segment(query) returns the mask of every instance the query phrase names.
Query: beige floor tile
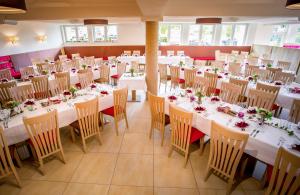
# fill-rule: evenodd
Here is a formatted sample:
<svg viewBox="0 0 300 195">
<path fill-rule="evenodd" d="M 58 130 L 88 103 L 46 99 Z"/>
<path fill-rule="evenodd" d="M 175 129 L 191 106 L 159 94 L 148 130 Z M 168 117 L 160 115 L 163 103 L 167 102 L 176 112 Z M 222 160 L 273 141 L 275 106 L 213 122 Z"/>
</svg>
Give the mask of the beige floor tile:
<svg viewBox="0 0 300 195">
<path fill-rule="evenodd" d="M 36 170 L 34 174 L 31 178 L 31 179 L 38 180 L 59 181 L 66 181 L 64 182 L 70 181 L 71 178 L 74 173 L 75 170 L 78 166 L 83 156 L 83 152 L 65 152 L 66 161 L 66 165 L 63 162 L 56 158 L 45 163 L 44 165 L 45 175 L 43 175 L 38 171 Z"/>
<path fill-rule="evenodd" d="M 110 186 L 109 195 L 153 195 L 153 187 L 145 187 L 127 186 L 116 186 L 112 185 Z"/>
<path fill-rule="evenodd" d="M 125 153 L 144 154 L 153 154 L 153 140 L 150 140 L 148 135 L 143 133 L 126 133 L 125 132 L 124 137 L 122 144 L 120 153 Z"/>
<path fill-rule="evenodd" d="M 189 189 L 185 188 L 187 189 L 181 188 L 155 188 L 155 193 L 153 194 L 158 195 L 199 195 L 199 193 L 197 189 Z"/>
<path fill-rule="evenodd" d="M 226 194 L 226 190 L 210 189 L 199 189 L 200 195 L 222 195 Z M 241 190 L 235 190 L 230 194 L 233 195 L 245 195 L 245 193 Z"/>
<path fill-rule="evenodd" d="M 75 172 L 71 180 L 72 182 L 87 183 L 108 184 L 110 183 L 112 177 L 116 162 L 117 158 L 117 154 L 107 153 L 87 153 L 89 154 L 85 154 L 83 158 Z"/>
<path fill-rule="evenodd" d="M 263 190 L 244 190 L 245 194 L 246 195 L 264 195 L 265 193 L 265 191 Z"/>
<path fill-rule="evenodd" d="M 129 123 L 129 130 L 126 132 L 135 133 L 145 133 L 145 134 L 149 135 L 150 128 L 151 124 L 151 119 L 149 118 L 145 118 L 138 117 L 134 118 L 130 118 Z"/>
<path fill-rule="evenodd" d="M 42 195 L 40 194 L 47 195 L 62 195 L 64 190 L 67 185 L 67 183 L 62 182 L 58 182 L 40 181 L 25 181 L 24 183 L 23 181 L 22 189 L 21 189 L 19 194 L 22 195 Z"/>
<path fill-rule="evenodd" d="M 145 102 L 137 103 L 129 103 L 130 107 L 127 108 L 127 112 L 128 116 L 130 119 L 135 118 L 149 118 L 151 117 L 149 104 L 148 103 L 146 100 Z"/>
<path fill-rule="evenodd" d="M 154 183 L 155 187 L 169 187 L 190 188 L 196 188 L 196 184 L 195 180 L 190 163 L 188 162 L 186 167 L 185 168 L 183 167 L 184 163 L 184 157 L 180 155 L 175 152 L 174 151 L 172 155 L 169 159 L 168 156 L 163 154 L 161 155 L 154 155 Z"/>
<path fill-rule="evenodd" d="M 112 180 L 112 184 L 117 185 L 124 185 L 145 186 L 153 186 L 153 157 L 152 155 L 130 154 L 120 154 L 118 158 L 117 166 L 116 166 L 114 175 Z"/>
<path fill-rule="evenodd" d="M 19 193 L 21 190 L 17 184 L 17 183 L 14 177 L 11 176 L 7 178 L 0 179 L 0 194 L 7 195 L 15 195 L 19 194 Z M 25 181 L 21 181 L 21 185 L 23 185 L 23 182 Z"/>
<path fill-rule="evenodd" d="M 99 194 L 104 195 L 108 193 L 109 185 L 88 184 L 73 183 L 69 183 L 65 191 L 64 190 L 64 195 L 101 195 Z"/>
<path fill-rule="evenodd" d="M 262 190 L 260 189 L 260 185 L 259 181 L 253 178 L 249 178 L 247 179 L 243 181 L 242 181 L 240 185 L 241 185 L 243 190 Z"/>
<path fill-rule="evenodd" d="M 166 127 L 165 131 L 164 142 L 162 147 L 161 144 L 161 140 L 162 138 L 160 132 L 158 130 L 154 130 L 154 132 L 152 137 L 154 141 L 154 154 L 163 154 L 167 155 L 169 151 L 171 140 L 171 135 L 169 127 Z"/>
</svg>

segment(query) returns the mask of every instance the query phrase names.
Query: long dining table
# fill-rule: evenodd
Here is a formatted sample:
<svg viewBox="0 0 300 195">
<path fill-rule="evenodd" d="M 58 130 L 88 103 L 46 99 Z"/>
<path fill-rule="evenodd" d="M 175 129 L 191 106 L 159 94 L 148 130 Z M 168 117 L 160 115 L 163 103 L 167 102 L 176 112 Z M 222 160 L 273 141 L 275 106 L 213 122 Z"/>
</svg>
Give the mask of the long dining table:
<svg viewBox="0 0 300 195">
<path fill-rule="evenodd" d="M 77 120 L 76 110 L 74 104 L 79 102 L 83 102 L 93 98 L 98 98 L 99 102 L 99 111 L 106 109 L 113 106 L 113 92 L 114 88 L 112 86 L 103 84 L 95 84 L 96 88 L 87 87 L 87 88 L 80 90 L 76 92 L 77 96 L 65 102 L 63 101 L 57 104 L 54 104 L 44 107 L 41 104 L 42 102 L 60 99 L 63 99 L 62 95 L 60 96 L 53 97 L 48 100 L 44 100 L 34 101 L 34 106 L 25 106 L 23 102 L 20 106 L 23 111 L 24 112 L 10 118 L 8 123 L 8 127 L 4 129 L 4 133 L 7 139 L 8 145 L 15 144 L 27 140 L 29 137 L 24 125 L 23 121 L 23 117 L 31 117 L 45 113 L 52 109 L 56 109 L 58 114 L 58 123 L 59 127 L 63 127 L 68 125 Z M 103 94 L 105 90 L 109 94 Z M 27 108 L 31 107 L 31 109 Z"/>
<path fill-rule="evenodd" d="M 188 95 L 183 90 L 177 89 L 177 90 L 165 96 L 165 110 L 166 114 L 169 114 L 169 107 L 170 105 L 178 107 L 186 111 L 194 113 L 193 114 L 192 126 L 209 136 L 211 135 L 211 122 L 214 121 L 234 131 L 242 131 L 242 129 L 236 126 L 236 123 L 242 121 L 246 122 L 250 125 L 243 130 L 250 134 L 245 150 L 246 153 L 266 163 L 273 165 L 275 161 L 277 151 L 281 145 L 290 149 L 293 144 L 300 144 L 300 131 L 297 125 L 287 121 L 273 117 L 267 124 L 260 125 L 256 117 L 252 114 L 247 114 L 247 109 L 239 106 L 227 103 L 221 101 L 217 102 L 213 102 L 210 97 L 204 97 L 200 106 L 196 101 L 191 102 L 190 97 L 193 94 Z M 221 106 L 222 107 L 227 106 L 236 113 L 243 112 L 245 117 L 241 118 L 220 112 L 216 109 Z M 287 128 L 295 134 L 290 136 L 283 128 Z M 206 111 L 196 111 L 195 108 L 199 106 L 203 107 Z M 170 95 L 177 97 L 177 100 L 169 100 Z M 295 152 L 299 156 L 299 152 Z M 277 128 L 275 124 L 277 124 Z"/>
</svg>

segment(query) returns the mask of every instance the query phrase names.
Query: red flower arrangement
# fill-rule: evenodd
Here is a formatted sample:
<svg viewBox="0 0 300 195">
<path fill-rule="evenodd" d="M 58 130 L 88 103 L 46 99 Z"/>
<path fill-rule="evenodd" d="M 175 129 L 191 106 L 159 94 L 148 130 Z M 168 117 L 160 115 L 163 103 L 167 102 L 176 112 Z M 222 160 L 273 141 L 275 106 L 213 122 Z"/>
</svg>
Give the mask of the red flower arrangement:
<svg viewBox="0 0 300 195">
<path fill-rule="evenodd" d="M 108 92 L 106 91 L 101 91 L 100 93 L 103 95 L 108 95 Z"/>
<path fill-rule="evenodd" d="M 212 97 L 211 100 L 213 102 L 217 102 L 221 100 L 217 97 Z"/>
<path fill-rule="evenodd" d="M 227 76 L 229 73 L 227 72 L 223 74 Z"/>
<path fill-rule="evenodd" d="M 249 81 L 252 81 L 253 79 L 252 75 L 251 77 L 250 75 L 248 78 Z"/>
<path fill-rule="evenodd" d="M 197 74 L 202 74 L 202 72 L 201 71 L 197 71 Z"/>
<path fill-rule="evenodd" d="M 4 78 L 0 81 L 4 82 L 8 82 L 8 79 Z"/>
<path fill-rule="evenodd" d="M 280 81 L 275 81 L 274 84 L 276 85 L 280 85 L 278 86 L 282 85 L 282 82 Z"/>
<path fill-rule="evenodd" d="M 90 88 L 91 86 L 91 89 L 93 89 L 97 87 L 95 84 L 91 84 Z"/>
<path fill-rule="evenodd" d="M 187 93 L 192 93 L 192 90 L 191 89 L 187 89 L 186 92 Z"/>
<path fill-rule="evenodd" d="M 218 78 L 224 78 L 220 75 L 218 75 Z"/>
<path fill-rule="evenodd" d="M 177 100 L 177 97 L 173 95 L 171 96 L 169 96 L 168 99 L 172 101 L 175 100 Z"/>
<path fill-rule="evenodd" d="M 53 71 L 52 70 L 51 74 L 55 74 L 57 72 Z"/>
<path fill-rule="evenodd" d="M 62 95 L 67 96 L 72 94 L 68 91 L 66 91 L 62 93 L 64 94 Z"/>
<path fill-rule="evenodd" d="M 29 75 L 28 78 L 33 78 L 35 76 L 33 75 Z"/>
<path fill-rule="evenodd" d="M 95 71 L 99 69 L 98 68 L 94 68 Z"/>
<path fill-rule="evenodd" d="M 193 96 L 190 97 L 190 102 L 196 101 L 194 100 L 197 99 Z"/>
<path fill-rule="evenodd" d="M 181 68 L 181 71 L 184 71 L 184 68 Z"/>
<path fill-rule="evenodd" d="M 257 113 L 256 109 L 252 108 L 254 109 L 248 109 L 247 112 L 249 114 L 256 114 Z"/>
<path fill-rule="evenodd" d="M 110 66 L 113 68 L 114 68 L 117 66 L 115 65 Z"/>
<path fill-rule="evenodd" d="M 193 109 L 198 112 L 205 111 L 207 109 L 201 106 L 198 106 Z"/>
<path fill-rule="evenodd" d="M 31 105 L 35 105 L 35 102 L 32 100 L 28 100 L 24 102 L 24 105 L 28 106 Z"/>
<path fill-rule="evenodd" d="M 237 122 L 235 125 L 235 126 L 243 129 L 249 126 L 249 124 L 243 121 L 239 121 L 241 122 Z"/>
</svg>

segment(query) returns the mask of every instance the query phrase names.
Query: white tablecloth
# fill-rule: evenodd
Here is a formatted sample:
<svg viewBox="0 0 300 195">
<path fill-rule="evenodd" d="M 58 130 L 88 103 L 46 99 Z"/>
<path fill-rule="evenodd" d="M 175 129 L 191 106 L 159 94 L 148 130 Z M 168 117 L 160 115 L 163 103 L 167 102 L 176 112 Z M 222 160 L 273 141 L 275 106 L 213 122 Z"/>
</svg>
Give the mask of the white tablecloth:
<svg viewBox="0 0 300 195">
<path fill-rule="evenodd" d="M 252 121 L 246 121 L 251 125 L 244 130 L 250 134 L 254 129 L 259 129 L 259 132 L 255 138 L 250 136 L 246 147 L 245 152 L 250 155 L 266 163 L 273 165 L 276 157 L 277 151 L 279 147 L 278 143 L 280 138 L 284 138 L 286 140 L 284 146 L 296 143 L 300 144 L 300 140 L 295 136 L 290 136 L 283 130 L 266 125 L 260 126 L 256 122 Z M 235 127 L 235 123 L 242 120 L 241 119 L 219 112 L 215 109 L 222 104 L 225 105 L 230 105 L 231 108 L 236 111 L 243 111 L 246 113 L 244 109 L 235 105 L 233 105 L 222 103 L 211 103 L 209 98 L 206 98 L 203 102 L 202 106 L 206 108 L 206 111 L 202 113 L 198 113 L 193 110 L 197 103 L 190 103 L 188 98 L 180 98 L 176 101 L 171 103 L 166 97 L 165 111 L 169 115 L 169 105 L 173 104 L 188 111 L 193 112 L 193 127 L 197 128 L 210 137 L 211 131 L 211 124 L 212 120 L 213 120 L 235 131 L 241 131 L 239 128 Z M 273 119 L 275 123 L 276 120 L 279 124 L 283 124 L 283 120 Z M 300 139 L 300 130 L 294 130 L 294 131 Z"/>
<path fill-rule="evenodd" d="M 137 75 L 135 72 L 134 76 L 135 75 L 134 77 L 129 76 L 132 74 L 128 73 L 124 73 L 120 79 L 118 83 L 118 87 L 122 88 L 124 87 L 128 87 L 129 90 L 142 90 L 147 91 L 147 87 L 145 78 L 145 74 Z"/>
<path fill-rule="evenodd" d="M 59 127 L 63 127 L 68 125 L 77 120 L 76 109 L 75 111 L 74 103 L 84 101 L 98 96 L 99 102 L 99 111 L 100 111 L 113 106 L 113 97 L 112 90 L 111 86 L 105 85 L 101 85 L 97 84 L 97 89 L 84 89 L 77 92 L 83 96 L 77 97 L 66 102 L 61 102 L 60 104 L 52 105 L 48 107 L 41 107 L 39 101 L 36 102 L 36 106 L 37 110 L 29 111 L 25 108 L 23 113 L 13 117 L 9 120 L 8 127 L 4 129 L 4 133 L 9 145 L 15 144 L 25 140 L 29 138 L 23 123 L 23 116 L 29 117 L 38 115 L 44 113 L 46 113 L 48 108 L 53 108 L 57 109 L 58 113 L 58 117 Z M 110 93 L 107 95 L 100 95 L 100 90 L 106 90 Z"/>
<path fill-rule="evenodd" d="M 188 64 L 190 59 L 190 57 L 186 56 L 158 56 L 158 64 L 174 64 L 178 65 L 180 62 L 181 61 L 186 64 Z M 137 61 L 141 64 L 145 64 L 145 56 L 137 56 L 139 57 L 131 56 L 120 56 L 116 58 L 118 59 L 116 60 L 126 63 L 131 64 L 132 61 Z"/>
</svg>

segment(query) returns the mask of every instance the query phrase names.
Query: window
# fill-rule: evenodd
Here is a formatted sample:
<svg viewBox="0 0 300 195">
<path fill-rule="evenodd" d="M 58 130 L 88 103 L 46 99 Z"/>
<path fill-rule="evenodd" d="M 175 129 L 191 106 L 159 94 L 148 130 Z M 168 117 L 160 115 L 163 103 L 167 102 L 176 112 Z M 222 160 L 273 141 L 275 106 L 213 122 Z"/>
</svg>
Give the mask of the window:
<svg viewBox="0 0 300 195">
<path fill-rule="evenodd" d="M 298 27 L 297 32 L 295 36 L 295 41 L 294 42 L 298 44 L 300 44 L 300 27 Z"/>
<path fill-rule="evenodd" d="M 188 40 L 190 45 L 212 45 L 214 40 L 214 25 L 190 25 L 189 28 L 189 35 Z"/>
<path fill-rule="evenodd" d="M 243 45 L 244 43 L 247 27 L 247 25 L 243 24 L 224 24 L 223 26 L 222 24 L 221 39 L 221 45 Z"/>
<path fill-rule="evenodd" d="M 95 26 L 94 29 L 94 41 L 99 42 L 97 41 L 101 42 L 99 41 L 105 41 L 105 30 L 104 26 Z"/>
<path fill-rule="evenodd" d="M 177 44 L 181 44 L 181 36 L 182 26 L 179 24 L 161 24 L 159 28 L 159 41 L 161 45 L 174 44 L 179 45 Z"/>
<path fill-rule="evenodd" d="M 189 33 L 188 40 L 190 45 L 197 45 L 199 44 L 200 32 L 200 25 L 190 25 L 189 28 Z"/>
<path fill-rule="evenodd" d="M 88 30 L 86 26 L 65 26 L 64 28 L 65 38 L 66 42 L 87 42 L 88 40 Z"/>
<path fill-rule="evenodd" d="M 111 25 L 107 26 L 95 26 L 93 27 L 94 31 L 93 35 L 94 37 L 94 41 L 97 42 L 103 42 L 107 41 L 112 42 L 117 41 L 118 36 L 117 31 L 117 26 L 115 25 Z"/>
<path fill-rule="evenodd" d="M 109 25 L 111 26 L 107 26 L 107 37 L 106 37 L 108 41 L 116 41 L 117 39 L 118 34 L 117 33 L 117 26 L 113 25 Z"/>
<path fill-rule="evenodd" d="M 287 26 L 286 24 L 284 25 L 275 25 L 273 26 L 272 35 L 270 41 L 270 45 L 277 46 L 281 46 L 283 42 L 283 40 L 286 34 L 287 30 Z"/>
</svg>

